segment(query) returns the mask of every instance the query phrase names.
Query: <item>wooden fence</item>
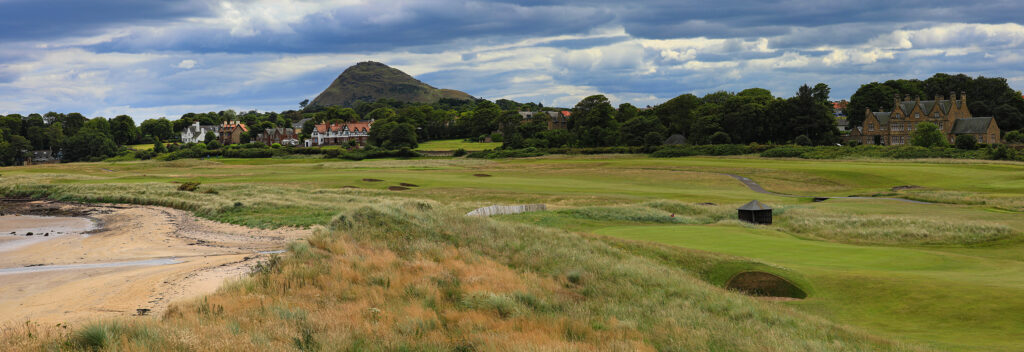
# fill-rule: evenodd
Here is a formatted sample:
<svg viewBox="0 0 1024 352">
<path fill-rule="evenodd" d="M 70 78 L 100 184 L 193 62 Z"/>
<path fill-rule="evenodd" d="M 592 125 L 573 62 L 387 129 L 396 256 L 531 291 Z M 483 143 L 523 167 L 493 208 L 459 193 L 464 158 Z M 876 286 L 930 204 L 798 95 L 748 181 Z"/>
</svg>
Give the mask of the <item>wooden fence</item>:
<svg viewBox="0 0 1024 352">
<path fill-rule="evenodd" d="M 465 214 L 468 216 L 488 216 L 499 215 L 516 214 L 528 212 L 542 211 L 546 211 L 546 204 L 528 204 L 526 205 L 512 205 L 508 206 L 504 205 L 494 205 L 477 209 Z"/>
</svg>

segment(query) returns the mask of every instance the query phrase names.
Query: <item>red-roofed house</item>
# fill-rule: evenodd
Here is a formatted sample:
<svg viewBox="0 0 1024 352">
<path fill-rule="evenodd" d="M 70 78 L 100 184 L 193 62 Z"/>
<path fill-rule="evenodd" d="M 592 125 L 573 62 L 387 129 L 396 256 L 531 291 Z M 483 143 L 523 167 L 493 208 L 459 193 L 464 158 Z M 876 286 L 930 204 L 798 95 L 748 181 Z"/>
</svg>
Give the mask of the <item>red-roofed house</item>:
<svg viewBox="0 0 1024 352">
<path fill-rule="evenodd" d="M 239 144 L 242 133 L 248 132 L 248 127 L 244 124 L 237 121 L 223 122 L 218 129 L 218 139 L 222 145 Z"/>
<path fill-rule="evenodd" d="M 369 121 L 352 122 L 343 124 L 330 124 L 322 123 L 316 125 L 311 133 L 311 138 L 305 140 L 304 145 L 308 147 L 330 145 L 342 145 L 354 141 L 360 146 L 365 145 L 367 141 L 369 132 L 374 121 Z"/>
<path fill-rule="evenodd" d="M 845 112 L 849 102 L 845 100 L 838 101 L 832 102 L 833 110 L 833 115 L 837 118 L 843 118 L 847 116 Z"/>
</svg>

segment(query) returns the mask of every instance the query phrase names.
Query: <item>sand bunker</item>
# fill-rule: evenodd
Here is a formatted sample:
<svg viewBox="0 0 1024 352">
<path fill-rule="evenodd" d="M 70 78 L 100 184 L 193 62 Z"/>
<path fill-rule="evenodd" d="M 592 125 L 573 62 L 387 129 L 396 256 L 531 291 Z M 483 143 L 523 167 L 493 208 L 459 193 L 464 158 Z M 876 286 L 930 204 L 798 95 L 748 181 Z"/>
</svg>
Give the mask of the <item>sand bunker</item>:
<svg viewBox="0 0 1024 352">
<path fill-rule="evenodd" d="M 245 275 L 258 260 L 282 249 L 291 241 L 308 236 L 309 231 L 297 229 L 263 230 L 219 223 L 193 217 L 187 212 L 161 207 L 113 205 L 82 205 L 38 201 L 34 202 L 1 202 L 0 207 L 5 214 L 19 213 L 27 215 L 0 217 L 0 228 L 5 229 L 0 245 L 9 247 L 0 256 L 0 324 L 30 321 L 54 323 L 84 321 L 136 314 L 138 309 L 148 309 L 155 315 L 160 314 L 170 301 L 211 293 L 227 279 Z M 30 228 L 39 231 L 50 230 L 51 236 L 24 236 Z M 13 231 L 22 235 L 8 235 Z"/>
<path fill-rule="evenodd" d="M 773 274 L 762 272 L 751 271 L 739 273 L 733 276 L 726 284 L 726 288 L 743 292 L 750 295 L 768 297 L 778 297 L 802 299 L 807 297 L 805 292 L 795 285 L 783 278 Z"/>
</svg>

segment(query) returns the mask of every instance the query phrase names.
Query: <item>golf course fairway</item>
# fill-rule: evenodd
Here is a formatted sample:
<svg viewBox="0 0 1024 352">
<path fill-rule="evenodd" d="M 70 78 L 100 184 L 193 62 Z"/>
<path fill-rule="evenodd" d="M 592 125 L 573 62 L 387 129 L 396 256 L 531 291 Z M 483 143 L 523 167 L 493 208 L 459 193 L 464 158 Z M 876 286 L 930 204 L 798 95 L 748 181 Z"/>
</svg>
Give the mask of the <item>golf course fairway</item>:
<svg viewBox="0 0 1024 352">
<path fill-rule="evenodd" d="M 935 341 L 934 347 L 957 350 L 985 350 L 1014 351 L 1024 344 L 1024 317 L 1010 312 L 1024 312 L 1024 262 L 983 257 L 984 249 L 976 250 L 969 255 L 946 252 L 939 248 L 863 246 L 800 239 L 763 226 L 751 227 L 728 225 L 651 225 L 646 226 L 617 226 L 595 230 L 597 234 L 632 240 L 650 241 L 694 249 L 745 257 L 794 271 L 810 282 L 814 293 L 804 300 L 789 301 L 785 303 L 845 323 L 862 327 L 883 335 L 920 341 Z"/>
</svg>

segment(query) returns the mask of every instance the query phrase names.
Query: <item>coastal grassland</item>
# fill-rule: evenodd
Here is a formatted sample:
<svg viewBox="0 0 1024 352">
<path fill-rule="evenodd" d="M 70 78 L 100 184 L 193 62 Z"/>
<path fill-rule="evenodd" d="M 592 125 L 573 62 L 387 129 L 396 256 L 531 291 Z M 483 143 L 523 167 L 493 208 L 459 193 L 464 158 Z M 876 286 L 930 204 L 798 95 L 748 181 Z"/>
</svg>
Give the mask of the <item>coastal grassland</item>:
<svg viewBox="0 0 1024 352">
<path fill-rule="evenodd" d="M 687 158 L 657 159 L 634 156 L 602 155 L 598 156 L 561 156 L 495 161 L 460 159 L 369 160 L 356 162 L 324 159 L 225 159 L 66 164 L 11 168 L 0 171 L 0 193 L 6 196 L 43 197 L 60 200 L 164 205 L 189 210 L 209 219 L 253 226 L 329 226 L 310 241 L 310 252 L 320 256 L 299 260 L 294 251 L 282 260 L 294 269 L 335 285 L 360 283 L 334 269 L 317 270 L 339 254 L 314 239 L 326 236 L 364 251 L 357 259 L 393 253 L 391 276 L 365 280 L 364 287 L 383 287 L 406 275 L 409 250 L 423 257 L 435 252 L 398 246 L 442 247 L 466 256 L 444 257 L 473 266 L 485 262 L 526 275 L 524 290 L 551 303 L 594 299 L 592 310 L 612 313 L 546 311 L 514 316 L 520 326 L 542 326 L 562 331 L 568 341 L 603 344 L 614 339 L 698 350 L 743 350 L 750 341 L 700 344 L 719 335 L 662 317 L 624 318 L 638 316 L 622 308 L 624 297 L 653 296 L 657 302 L 638 306 L 662 315 L 658 304 L 719 314 L 723 312 L 709 297 L 740 297 L 715 288 L 741 270 L 770 271 L 797 282 L 811 295 L 803 301 L 749 303 L 812 324 L 833 320 L 882 338 L 854 333 L 856 342 L 840 339 L 839 346 L 778 345 L 777 349 L 900 349 L 886 341 L 897 340 L 956 350 L 1009 350 L 1023 342 L 1000 325 L 1020 328 L 1002 312 L 1021 309 L 1024 248 L 1020 240 L 1024 219 L 1018 206 L 1024 191 L 1024 167 L 1020 163 L 925 161 L 819 161 L 749 158 Z M 258 302 L 263 310 L 248 312 L 251 323 L 229 320 L 228 314 L 211 321 L 259 346 L 307 346 L 305 341 L 347 343 L 345 339 L 320 330 L 303 329 L 296 319 L 260 323 L 263 315 L 307 316 L 307 323 L 328 318 L 327 306 L 289 298 L 298 289 Z M 525 311 L 513 292 L 490 289 L 468 301 L 452 300 L 434 315 L 444 328 L 493 319 L 487 315 L 462 315 L 483 306 L 491 312 Z M 912 197 L 909 192 L 962 192 L 941 200 L 942 204 L 919 204 L 881 199 L 834 199 L 816 204 L 807 198 L 758 194 L 722 172 L 747 176 L 774 192 L 803 195 L 876 195 Z M 233 316 L 255 308 L 231 307 L 241 291 L 210 296 L 210 307 L 183 305 L 182 316 L 151 325 L 165 336 L 200 336 L 192 311 L 231 310 Z M 462 214 L 482 205 L 546 203 L 551 211 L 466 221 L 478 225 L 439 229 L 421 216 L 461 224 Z M 756 198 L 777 208 L 775 230 L 741 224 L 734 220 L 735 207 Z M 757 314 L 728 311 L 739 330 L 722 330 L 742 340 L 761 333 Z M 353 215 L 361 208 L 399 216 L 366 224 L 340 226 L 331 221 L 339 214 Z M 627 279 L 634 288 L 588 290 L 568 301 L 563 296 L 590 275 L 602 283 Z M 371 306 L 358 308 L 405 307 L 423 299 L 379 294 Z M 707 285 L 708 291 L 648 291 L 648 282 L 660 288 L 669 280 Z M 367 329 L 402 342 L 411 339 L 374 326 L 370 315 L 349 316 Z M 531 247 L 530 257 L 557 258 L 568 263 L 525 264 L 503 253 L 521 253 Z M 505 343 L 470 334 L 482 325 L 470 326 L 454 336 L 480 341 L 478 348 Z M 601 335 L 611 324 L 608 316 L 619 322 L 661 324 L 666 331 L 629 323 L 612 335 Z M 560 316 L 597 330 L 579 335 L 579 329 L 541 320 Z M 619 262 L 640 263 L 650 271 L 637 275 L 618 272 Z M 428 279 L 428 294 L 446 295 L 447 280 Z M 681 335 L 685 341 L 653 343 L 651 335 Z M 310 301 L 321 302 L 325 293 L 304 282 Z M 177 191 L 180 182 L 201 182 L 197 192 Z M 596 254 L 595 261 L 615 270 L 580 264 Z M 559 350 L 562 342 L 553 338 L 540 345 Z M 383 234 L 369 231 L 376 226 L 401 230 Z M 403 183 L 416 185 L 399 192 L 386 189 Z M 481 243 L 473 236 L 514 243 Z M 283 275 L 267 287 L 287 285 Z M 892 191 L 903 184 L 925 188 Z M 791 323 L 785 323 L 778 334 L 789 334 Z M 279 302 L 289 302 L 278 311 L 268 307 Z M 438 350 L 459 346 L 451 339 Z M 817 332 L 808 332 L 808 341 L 818 341 Z M 575 240 L 556 243 L 546 237 Z M 460 276 L 460 284 L 477 279 Z M 377 240 L 352 229 L 382 237 Z M 373 338 L 359 337 L 370 347 Z"/>
<path fill-rule="evenodd" d="M 787 307 L 722 290 L 702 280 L 686 268 L 650 255 L 655 252 L 711 265 L 725 257 L 666 246 L 616 246 L 599 237 L 463 215 L 436 202 L 425 200 L 396 200 L 373 205 L 356 205 L 337 216 L 305 242 L 293 243 L 287 256 L 264 263 L 254 275 L 225 285 L 216 294 L 191 302 L 177 304 L 158 320 L 137 320 L 125 323 L 132 328 L 104 329 L 102 323 L 91 324 L 56 340 L 33 339 L 18 348 L 95 347 L 110 350 L 162 349 L 262 350 L 575 350 L 814 351 L 922 350 L 911 345 L 877 337 Z"/>
<path fill-rule="evenodd" d="M 462 149 L 468 151 L 479 151 L 493 149 L 501 147 L 502 143 L 500 142 L 487 143 L 483 142 L 470 142 L 457 139 L 451 140 L 436 140 L 420 143 L 416 150 L 429 151 L 453 151 L 458 149 Z"/>
</svg>

